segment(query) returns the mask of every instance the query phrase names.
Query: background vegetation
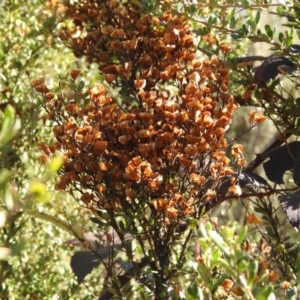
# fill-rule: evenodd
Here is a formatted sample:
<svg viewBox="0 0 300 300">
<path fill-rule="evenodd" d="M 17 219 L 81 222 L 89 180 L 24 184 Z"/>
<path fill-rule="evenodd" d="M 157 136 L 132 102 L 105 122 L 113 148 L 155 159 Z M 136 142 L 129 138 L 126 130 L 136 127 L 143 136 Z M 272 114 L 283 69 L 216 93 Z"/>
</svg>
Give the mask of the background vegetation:
<svg viewBox="0 0 300 300">
<path fill-rule="evenodd" d="M 299 299 L 300 266 L 299 261 L 299 236 L 279 204 L 278 197 L 298 192 L 297 163 L 281 171 L 283 180 L 269 180 L 270 187 L 259 181 L 263 188 L 246 187 L 231 170 L 240 172 L 257 170 L 259 163 L 254 154 L 261 153 L 272 143 L 274 149 L 283 143 L 297 140 L 299 129 L 299 85 L 297 76 L 274 81 L 264 88 L 256 87 L 251 68 L 237 69 L 235 57 L 253 54 L 290 54 L 287 49 L 299 39 L 299 5 L 297 1 L 278 3 L 263 1 L 204 1 L 197 3 L 193 1 L 98 1 L 26 1 L 5 1 L 1 3 L 0 68 L 1 121 L 0 136 L 0 185 L 2 204 L 0 215 L 0 281 L 1 299 L 107 299 L 111 298 L 176 299 Z M 65 241 L 75 237 L 84 250 L 73 258 L 73 270 L 81 280 L 77 281 L 70 266 L 71 256 L 78 250 Z M 86 232 L 94 232 L 104 247 L 94 243 L 86 236 Z M 86 271 L 84 265 L 96 258 L 101 265 Z M 203 136 L 204 142 L 195 149 L 197 133 Z M 268 167 L 258 173 L 268 180 Z M 230 184 L 224 190 L 224 179 L 233 176 Z M 276 24 L 261 25 L 269 16 Z M 196 119 L 196 110 L 202 110 L 203 119 Z M 265 121 L 260 107 L 264 108 L 269 121 Z M 96 161 L 100 171 L 89 165 Z M 295 54 L 294 61 L 299 65 L 299 57 Z M 179 139 L 183 146 L 174 146 Z M 297 162 L 297 147 L 293 156 Z M 300 202 L 296 199 L 296 212 Z M 103 143 L 95 144 L 95 138 Z M 179 111 L 181 118 L 175 116 Z"/>
</svg>

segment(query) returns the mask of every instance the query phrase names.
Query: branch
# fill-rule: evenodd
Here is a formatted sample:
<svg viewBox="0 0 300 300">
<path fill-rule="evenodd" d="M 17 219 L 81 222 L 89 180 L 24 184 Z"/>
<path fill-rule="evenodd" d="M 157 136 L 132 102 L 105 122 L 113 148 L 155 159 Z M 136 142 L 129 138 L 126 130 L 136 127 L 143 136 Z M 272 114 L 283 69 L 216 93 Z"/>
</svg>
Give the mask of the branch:
<svg viewBox="0 0 300 300">
<path fill-rule="evenodd" d="M 135 267 L 132 267 L 130 270 L 123 275 L 119 275 L 118 277 L 119 283 L 119 289 L 120 289 L 128 283 L 134 274 L 134 271 Z M 114 294 L 107 290 L 97 299 L 100 300 L 107 300 L 111 299 L 114 295 Z M 141 260 L 136 266 L 139 270 L 142 270 L 148 263 L 149 262 L 147 257 L 143 257 Z"/>
</svg>

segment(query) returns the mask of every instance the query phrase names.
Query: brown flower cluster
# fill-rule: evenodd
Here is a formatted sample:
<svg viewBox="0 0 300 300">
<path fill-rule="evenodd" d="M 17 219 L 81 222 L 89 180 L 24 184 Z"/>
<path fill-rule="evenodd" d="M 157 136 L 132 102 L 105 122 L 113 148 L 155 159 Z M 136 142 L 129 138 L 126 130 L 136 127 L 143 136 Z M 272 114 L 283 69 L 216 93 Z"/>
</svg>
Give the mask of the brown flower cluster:
<svg viewBox="0 0 300 300">
<path fill-rule="evenodd" d="M 169 92 L 155 89 L 143 95 L 144 109 L 133 109 L 129 112 L 122 111 L 111 97 L 107 96 L 102 85 L 97 84 L 89 90 L 89 101 L 87 105 L 81 106 L 71 99 L 65 107 L 62 97 L 52 98 L 52 93 L 45 94 L 45 106 L 49 112 L 45 119 L 51 119 L 61 123 L 52 128 L 58 142 L 55 146 L 39 145 L 47 155 L 59 149 L 63 150 L 65 160 L 64 169 L 55 189 L 68 191 L 73 194 L 77 190 L 83 191 L 80 200 L 92 209 L 117 209 L 137 202 L 149 205 L 156 211 L 163 214 L 165 221 L 180 219 L 194 211 L 193 204 L 195 200 L 207 201 L 210 197 L 206 195 L 207 189 L 206 184 L 211 178 L 215 183 L 223 176 L 233 173 L 228 166 L 229 160 L 224 153 L 226 142 L 223 133 L 231 118 L 231 112 L 235 106 L 229 101 L 223 109 L 213 110 L 217 102 L 212 106 L 213 101 L 206 92 L 201 98 L 196 98 L 195 94 L 183 94 L 181 102 L 170 96 Z M 205 109 L 208 102 L 209 110 Z"/>
<path fill-rule="evenodd" d="M 195 47 L 196 41 L 189 23 L 180 17 L 174 16 L 166 10 L 161 19 L 150 15 L 142 15 L 142 11 L 136 6 L 129 2 L 122 5 L 117 0 L 107 1 L 100 0 L 85 3 L 74 6 L 69 6 L 67 13 L 73 16 L 73 20 L 76 26 L 71 30 L 65 30 L 60 33 L 60 38 L 66 42 L 73 50 L 75 55 L 79 56 L 86 55 L 89 61 L 98 62 L 100 73 L 104 75 L 107 82 L 115 86 L 126 85 L 132 95 L 135 91 L 133 81 L 137 79 L 145 80 L 145 87 L 149 90 L 160 82 L 172 80 L 181 80 L 187 64 L 191 63 L 195 57 Z"/>
<path fill-rule="evenodd" d="M 93 9 L 94 2 L 81 4 L 79 10 L 74 11 L 77 29 L 83 31 L 82 24 L 92 19 L 95 23 L 92 31 L 80 38 L 69 38 L 69 43 L 76 53 L 90 57 L 98 61 L 101 73 L 106 75 L 107 82 L 111 83 L 118 82 L 130 88 L 138 103 L 138 107 L 122 109 L 117 105 L 115 100 L 108 96 L 102 84 L 96 84 L 90 88 L 87 97 L 82 93 L 70 93 L 64 97 L 60 94 L 56 96 L 39 88 L 42 83 L 32 85 L 36 90 L 44 95 L 45 107 L 48 113 L 43 119 L 56 122 L 53 131 L 58 142 L 55 146 L 39 145 L 47 155 L 59 149 L 64 153 L 64 165 L 55 189 L 67 191 L 92 210 L 110 210 L 126 213 L 127 210 L 136 211 L 147 208 L 156 219 L 166 225 L 177 224 L 188 215 L 199 217 L 205 204 L 216 200 L 217 189 L 224 176 L 233 174 L 224 150 L 228 146 L 224 135 L 231 122 L 236 105 L 233 97 L 227 94 L 228 79 L 227 72 L 216 57 L 199 61 L 195 60 L 194 36 L 187 22 L 180 17 L 165 13 L 162 21 L 150 16 L 141 17 L 129 4 L 121 6 L 115 1 L 99 1 L 99 9 Z M 79 71 L 74 69 L 71 73 L 71 80 L 75 82 Z M 166 82 L 175 88 L 168 90 L 157 83 Z"/>
</svg>

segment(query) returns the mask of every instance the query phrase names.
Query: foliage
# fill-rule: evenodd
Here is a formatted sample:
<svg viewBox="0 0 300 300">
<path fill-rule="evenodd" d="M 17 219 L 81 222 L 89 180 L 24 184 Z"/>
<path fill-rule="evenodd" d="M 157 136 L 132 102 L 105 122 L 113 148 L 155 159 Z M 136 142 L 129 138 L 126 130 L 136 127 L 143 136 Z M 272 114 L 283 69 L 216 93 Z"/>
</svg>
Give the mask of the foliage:
<svg viewBox="0 0 300 300">
<path fill-rule="evenodd" d="M 74 62 L 73 57 L 68 49 L 62 47 L 55 36 L 56 28 L 64 18 L 63 6 L 51 2 L 39 1 L 2 1 L 0 11 L 1 18 L 0 33 L 0 100 L 0 184 L 1 206 L 0 238 L 1 244 L 0 279 L 0 294 L 2 299 L 26 299 L 43 298 L 48 299 L 50 295 L 61 294 L 65 293 L 68 300 L 77 286 L 70 273 L 67 251 L 62 242 L 69 236 L 58 227 L 49 223 L 43 223 L 39 220 L 40 212 L 56 215 L 60 218 L 65 218 L 60 205 L 49 202 L 59 198 L 51 193 L 53 182 L 53 176 L 60 167 L 59 156 L 55 156 L 47 166 L 41 162 L 41 153 L 37 147 L 37 141 L 41 138 L 48 141 L 52 139 L 49 128 L 41 126 L 40 115 L 42 110 L 41 106 L 32 95 L 32 90 L 29 77 L 39 77 L 43 75 L 47 77 L 57 76 L 61 72 L 61 82 L 65 80 L 66 69 L 70 68 Z M 65 276 L 65 285 L 59 286 Z M 62 265 L 60 259 L 65 259 L 66 263 Z"/>
<path fill-rule="evenodd" d="M 96 84 L 85 92 L 80 81 L 76 84 L 80 70 L 71 71 L 72 91 L 65 95 L 51 93 L 43 80 L 32 81 L 32 86 L 42 97 L 47 114 L 42 118 L 46 122 L 51 121 L 57 141 L 54 145 L 39 144 L 49 160 L 56 150 L 63 150 L 64 163 L 56 189 L 68 192 L 82 205 L 90 209 L 96 216 L 91 220 L 96 223 L 106 232 L 108 244 L 113 242 L 108 232 L 111 227 L 120 240 L 127 258 L 139 281 L 159 299 L 165 299 L 174 287 L 173 277 L 178 277 L 185 262 L 185 254 L 194 234 L 196 221 L 211 209 L 228 198 L 241 197 L 243 185 L 238 174 L 246 163 L 241 144 L 231 147 L 236 169 L 229 166 L 230 160 L 224 151 L 228 146 L 224 135 L 233 118 L 233 111 L 238 107 L 237 98 L 228 93 L 228 71 L 222 62 L 214 55 L 203 61 L 196 60 L 197 32 L 193 32 L 190 22 L 192 6 L 186 6 L 186 12 L 179 5 L 175 14 L 160 2 L 152 16 L 144 13 L 148 8 L 131 3 L 99 2 L 96 7 L 94 3 L 69 5 L 67 11 L 73 18 L 76 28 L 62 31 L 60 36 L 77 56 L 87 55 L 89 62 L 96 62 L 107 83 L 115 90 L 120 89 L 116 97 L 108 96 L 103 84 Z M 239 255 L 225 250 L 222 239 L 214 233 L 210 234 L 227 259 L 228 268 L 222 271 L 222 263 L 218 261 L 221 275 L 210 290 L 212 294 L 219 293 L 218 287 L 227 279 L 226 271 L 233 285 L 226 292 L 232 294 L 235 289 L 248 298 L 269 296 L 272 292 L 272 275 L 266 279 L 269 284 L 266 289 L 259 279 L 252 288 L 255 276 L 261 275 L 264 281 L 266 276 L 258 270 L 258 263 L 264 264 L 261 258 L 249 265 L 251 273 L 249 283 L 241 274 L 247 267 L 235 260 Z M 107 263 L 99 256 L 109 275 L 103 289 L 101 298 L 122 294 L 121 289 L 127 281 L 122 281 L 114 266 L 118 260 Z M 260 112 L 254 112 L 248 117 L 254 127 L 265 119 Z M 217 45 L 225 59 L 231 47 L 223 42 Z M 266 192 L 253 194 L 263 199 L 274 194 L 265 187 Z M 270 42 L 271 29 L 266 27 L 266 36 L 256 35 L 263 40 Z M 213 31 L 217 28 L 216 20 L 209 17 L 207 23 Z M 244 99 L 248 101 L 253 89 L 252 84 L 244 94 Z M 243 26 L 243 32 L 239 31 L 238 39 L 247 36 L 250 32 Z M 238 268 L 236 274 L 229 271 L 234 265 Z M 130 234 L 132 240 L 125 239 L 125 234 Z M 269 243 L 268 249 L 272 249 L 271 241 L 262 239 Z M 133 251 L 136 244 L 141 253 Z M 267 272 L 277 272 L 266 266 Z M 258 12 L 254 22 L 260 21 Z M 96 255 L 98 251 L 89 247 Z M 193 11 L 193 16 L 200 12 Z"/>
<path fill-rule="evenodd" d="M 298 79 L 292 76 L 287 87 L 276 78 L 260 84 L 249 66 L 241 68 L 237 56 L 245 51 L 247 42 L 266 43 L 277 57 L 287 56 L 297 67 L 299 55 L 292 52 L 290 47 L 294 42 L 294 29 L 298 28 L 299 5 L 295 2 L 288 6 L 248 1 L 241 5 L 226 1 L 179 2 L 173 1 L 98 1 L 65 1 L 64 6 L 52 0 L 44 7 L 41 2 L 22 9 L 20 4 L 10 4 L 2 14 L 5 21 L 13 14 L 13 20 L 24 29 L 24 51 L 20 51 L 21 40 L 10 25 L 9 37 L 3 43 L 2 53 L 6 53 L 2 92 L 4 101 L 0 133 L 2 158 L 1 189 L 5 202 L 2 220 L 3 240 L 1 281 L 3 297 L 17 298 L 36 297 L 42 298 L 59 297 L 69 299 L 79 286 L 72 281 L 63 265 L 58 269 L 54 262 L 68 261 L 65 254 L 51 245 L 53 260 L 47 251 L 40 261 L 32 249 L 42 252 L 50 238 L 66 240 L 62 230 L 75 236 L 69 243 L 83 248 L 71 257 L 71 266 L 80 283 L 86 284 L 75 297 L 89 299 L 92 294 L 101 299 L 119 298 L 192 299 L 284 299 L 297 299 L 299 295 L 299 239 L 287 223 L 288 216 L 293 225 L 299 225 L 298 176 L 298 142 L 289 143 L 288 138 L 298 136 Z M 226 132 L 235 121 L 240 106 L 254 106 L 248 116 L 249 126 L 241 136 L 254 131 L 268 116 L 278 130 L 279 138 L 252 162 L 246 162 L 248 143 L 242 145 L 226 138 Z M 277 33 L 268 24 L 262 29 L 259 25 L 263 14 L 267 12 L 288 18 L 287 30 Z M 70 80 L 66 81 L 68 64 L 58 52 L 69 47 L 77 58 L 85 57 L 86 63 L 80 62 L 70 73 Z M 62 77 L 60 85 L 48 84 L 54 73 L 42 79 L 37 75 L 47 61 Z M 33 237 L 35 233 L 27 220 L 42 226 L 37 241 L 25 246 L 21 237 Z M 213 217 L 220 207 L 228 213 L 235 212 L 241 223 L 230 223 L 226 216 Z M 41 14 L 43 23 L 34 18 L 21 18 L 24 9 Z M 264 165 L 268 181 L 252 172 L 268 158 Z M 26 72 L 30 79 L 33 97 L 26 103 Z M 100 263 L 105 275 L 85 278 Z M 50 178 L 60 166 L 59 151 L 62 155 L 62 166 L 55 184 Z M 274 200 L 278 194 L 287 216 L 281 214 Z M 85 68 L 97 67 L 100 73 L 97 80 Z M 57 35 L 67 47 L 61 48 L 52 32 L 58 29 Z M 62 193 L 54 195 L 48 191 L 50 185 Z M 82 234 L 89 227 L 96 235 Z M 47 285 L 41 269 L 49 273 Z M 74 202 L 69 202 L 63 193 L 71 195 Z M 35 142 L 44 155 L 39 157 Z M 279 168 L 275 166 L 280 158 L 283 162 Z M 35 267 L 29 268 L 28 256 Z M 62 278 L 66 280 L 63 288 L 59 283 Z M 70 221 L 65 222 L 66 208 Z M 74 210 L 80 204 L 82 212 Z M 22 274 L 17 274 L 16 269 L 22 269 Z"/>
</svg>

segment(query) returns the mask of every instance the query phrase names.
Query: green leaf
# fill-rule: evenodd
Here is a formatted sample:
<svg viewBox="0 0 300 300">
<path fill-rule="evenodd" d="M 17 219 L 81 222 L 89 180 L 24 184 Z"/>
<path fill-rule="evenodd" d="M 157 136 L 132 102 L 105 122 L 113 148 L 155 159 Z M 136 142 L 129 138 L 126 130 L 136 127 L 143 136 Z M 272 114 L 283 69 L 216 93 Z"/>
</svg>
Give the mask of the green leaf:
<svg viewBox="0 0 300 300">
<path fill-rule="evenodd" d="M 9 104 L 8 104 L 5 109 L 4 112 L 4 118 L 8 119 L 7 120 L 7 123 L 8 121 L 13 122 L 15 117 L 15 111 L 13 107 Z M 4 125 L 3 127 L 5 127 Z"/>
<path fill-rule="evenodd" d="M 197 219 L 189 217 L 187 220 L 189 224 L 191 229 L 195 229 L 199 222 Z"/>
<path fill-rule="evenodd" d="M 105 220 L 108 221 L 110 220 L 110 216 L 107 212 L 107 211 L 103 209 L 98 209 L 96 213 L 100 218 Z"/>
<path fill-rule="evenodd" d="M 39 202 L 46 202 L 50 200 L 51 195 L 48 191 L 45 184 L 37 181 L 30 183 L 29 190 L 28 190 L 30 194 L 34 197 L 34 201 Z"/>
<path fill-rule="evenodd" d="M 278 39 L 282 44 L 284 40 L 284 35 L 281 31 L 278 36 Z"/>
<path fill-rule="evenodd" d="M 241 38 L 240 34 L 236 33 L 232 33 L 234 34 L 231 34 L 231 36 L 233 39 L 237 39 L 236 40 Z"/>
<path fill-rule="evenodd" d="M 208 19 L 208 24 L 210 25 L 214 25 L 212 24 L 216 23 L 217 19 L 218 18 L 210 16 Z"/>
<path fill-rule="evenodd" d="M 258 24 L 260 20 L 260 10 L 258 10 L 256 14 L 255 21 L 256 24 Z"/>
<path fill-rule="evenodd" d="M 235 228 L 233 227 L 225 226 L 223 230 L 219 232 L 221 233 L 220 234 L 224 239 L 226 241 L 232 241 L 233 238 L 235 234 Z"/>
<path fill-rule="evenodd" d="M 83 87 L 84 89 L 85 84 L 86 83 L 82 80 L 81 79 L 78 85 L 78 91 L 82 91 Z"/>
<path fill-rule="evenodd" d="M 269 38 L 273 38 L 274 33 L 271 28 L 270 25 L 266 24 L 268 25 L 265 25 L 265 31 L 266 33 Z"/>
<path fill-rule="evenodd" d="M 251 36 L 247 37 L 249 38 L 251 42 L 255 43 L 256 42 L 261 42 L 261 38 L 256 36 Z"/>
<path fill-rule="evenodd" d="M 259 38 L 262 34 L 261 30 L 259 29 L 257 29 L 257 33 L 256 33 L 258 37 L 259 35 Z"/>
<path fill-rule="evenodd" d="M 286 11 L 285 6 L 278 6 L 277 9 L 276 9 L 279 14 L 284 14 Z"/>
<path fill-rule="evenodd" d="M 239 257 L 238 264 L 238 271 L 241 273 L 245 271 L 247 269 L 249 265 L 247 261 L 248 257 L 241 257 L 240 259 Z"/>
<path fill-rule="evenodd" d="M 100 219 L 96 217 L 92 217 L 90 218 L 91 222 L 92 222 L 99 225 L 103 226 L 107 226 L 107 221 L 103 219 Z"/>
<path fill-rule="evenodd" d="M 198 7 L 194 5 L 190 5 L 186 7 L 187 9 L 187 13 L 188 11 L 189 15 L 193 15 L 197 12 L 198 8 Z"/>
<path fill-rule="evenodd" d="M 286 47 L 289 47 L 293 42 L 294 38 L 293 37 L 294 29 L 293 27 L 295 26 L 292 26 L 289 32 L 287 31 L 285 31 L 286 41 Z"/>
<path fill-rule="evenodd" d="M 200 28 L 193 30 L 193 33 L 198 36 L 198 35 L 203 36 L 209 34 L 211 30 L 209 27 L 202 27 L 204 28 Z"/>
<path fill-rule="evenodd" d="M 251 29 L 254 33 L 257 27 L 257 23 L 254 21 L 252 19 L 250 23 Z"/>
<path fill-rule="evenodd" d="M 273 287 L 269 285 L 268 285 L 256 291 L 254 294 L 256 300 L 276 300 L 276 298 L 274 294 L 272 293 L 273 289 Z"/>
<path fill-rule="evenodd" d="M 6 144 L 16 135 L 18 131 L 21 127 L 21 123 L 19 119 L 15 120 L 15 112 L 14 108 L 10 105 L 7 105 L 4 111 L 4 114 L 2 118 L 0 136 L 0 146 L 2 146 Z"/>
<path fill-rule="evenodd" d="M 261 39 L 266 42 L 269 42 L 273 39 L 271 38 L 266 34 L 263 33 L 261 36 Z"/>
<path fill-rule="evenodd" d="M 119 223 L 119 227 L 122 232 L 126 231 L 125 230 L 125 225 L 123 221 L 121 220 Z"/>
<path fill-rule="evenodd" d="M 230 13 L 228 17 L 228 20 L 231 21 L 232 19 L 232 17 L 233 19 L 236 12 L 235 7 Z"/>
<path fill-rule="evenodd" d="M 208 236 L 207 231 L 204 225 L 201 223 L 200 225 L 199 232 L 201 233 L 201 237 L 206 240 L 208 240 Z"/>
<path fill-rule="evenodd" d="M 220 249 L 216 247 L 212 247 L 214 248 L 210 251 L 212 252 L 211 256 L 212 262 L 213 264 L 217 264 L 219 263 L 219 259 L 222 257 L 222 253 Z"/>
<path fill-rule="evenodd" d="M 255 261 L 251 261 L 249 265 L 249 273 L 248 284 L 252 284 L 256 276 L 258 269 L 258 265 L 257 261 L 253 260 Z"/>
<path fill-rule="evenodd" d="M 205 298 L 203 298 L 203 293 L 200 287 L 201 286 L 197 286 L 199 285 L 195 283 L 193 284 L 192 285 L 188 287 L 187 291 L 188 295 L 192 296 L 192 299 L 197 299 L 201 300 Z"/>
<path fill-rule="evenodd" d="M 142 3 L 141 1 L 143 11 L 147 12 L 152 13 L 152 12 L 155 8 L 154 3 L 151 1 L 143 1 Z"/>
<path fill-rule="evenodd" d="M 229 255 L 230 251 L 229 252 L 229 247 L 225 244 L 224 239 L 215 231 L 212 230 L 208 232 L 208 234 L 210 237 L 218 247 L 222 250 L 228 255 Z"/>
<path fill-rule="evenodd" d="M 10 173 L 8 169 L 4 169 L 4 168 L 0 170 L 0 188 L 1 190 L 5 189 L 6 186 L 8 182 L 10 177 Z"/>
<path fill-rule="evenodd" d="M 61 167 L 63 163 L 63 159 L 61 155 L 57 155 L 53 157 L 52 158 L 49 164 L 49 169 L 48 169 L 50 173 L 50 174 L 54 174 L 58 172 Z"/>
<path fill-rule="evenodd" d="M 248 227 L 247 226 L 243 226 L 240 232 L 239 233 L 238 239 L 237 239 L 236 243 L 238 244 L 242 243 L 245 239 L 247 235 L 248 229 Z"/>
</svg>

